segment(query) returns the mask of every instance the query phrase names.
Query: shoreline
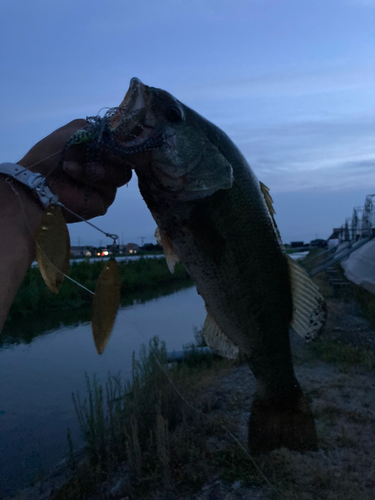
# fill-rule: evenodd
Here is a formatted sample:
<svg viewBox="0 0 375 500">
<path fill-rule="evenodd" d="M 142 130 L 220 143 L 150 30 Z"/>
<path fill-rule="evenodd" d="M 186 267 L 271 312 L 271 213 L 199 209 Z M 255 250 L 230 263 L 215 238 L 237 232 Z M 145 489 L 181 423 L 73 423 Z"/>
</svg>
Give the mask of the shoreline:
<svg viewBox="0 0 375 500">
<path fill-rule="evenodd" d="M 374 498 L 375 472 L 372 467 L 372 460 L 375 453 L 375 436 L 373 431 L 375 423 L 375 332 L 365 318 L 356 299 L 356 286 L 351 284 L 344 290 L 333 290 L 323 274 L 316 277 L 326 297 L 329 314 L 325 330 L 317 341 L 306 345 L 297 335 L 291 334 L 291 342 L 297 376 L 312 401 L 319 439 L 318 452 L 298 453 L 283 449 L 274 451 L 255 460 L 274 488 L 262 480 L 234 442 L 229 440 L 218 431 L 204 437 L 209 455 L 208 461 L 217 460 L 203 483 L 180 494 L 170 486 L 166 488 L 160 487 L 157 492 L 141 496 L 132 482 L 132 473 L 125 461 L 104 481 L 99 483 L 89 495 L 80 497 L 89 500 L 111 499 L 178 500 L 207 500 L 211 498 L 229 500 L 243 498 L 264 500 L 276 498 L 275 489 L 291 500 L 320 498 L 349 500 Z M 241 442 L 246 442 L 247 422 L 256 382 L 247 366 L 236 363 L 215 362 L 211 368 L 202 372 L 204 381 L 197 382 L 199 390 L 193 401 L 193 405 L 203 410 L 209 417 L 226 424 Z M 74 498 L 67 494 L 73 475 L 67 473 L 68 459 L 59 464 L 59 472 L 54 468 L 48 478 L 13 499 L 18 500 L 57 500 Z M 81 467 L 87 467 L 87 463 L 83 457 Z"/>
</svg>

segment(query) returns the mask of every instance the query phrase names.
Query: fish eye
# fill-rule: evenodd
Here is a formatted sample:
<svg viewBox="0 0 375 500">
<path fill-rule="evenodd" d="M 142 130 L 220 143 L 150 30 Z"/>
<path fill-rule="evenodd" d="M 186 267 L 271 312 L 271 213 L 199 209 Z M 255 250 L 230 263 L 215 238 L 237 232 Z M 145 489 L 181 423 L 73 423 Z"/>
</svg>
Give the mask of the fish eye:
<svg viewBox="0 0 375 500">
<path fill-rule="evenodd" d="M 176 123 L 182 121 L 183 117 L 183 115 L 182 111 L 178 106 L 174 105 L 167 107 L 166 115 L 167 119 L 171 122 Z"/>
</svg>

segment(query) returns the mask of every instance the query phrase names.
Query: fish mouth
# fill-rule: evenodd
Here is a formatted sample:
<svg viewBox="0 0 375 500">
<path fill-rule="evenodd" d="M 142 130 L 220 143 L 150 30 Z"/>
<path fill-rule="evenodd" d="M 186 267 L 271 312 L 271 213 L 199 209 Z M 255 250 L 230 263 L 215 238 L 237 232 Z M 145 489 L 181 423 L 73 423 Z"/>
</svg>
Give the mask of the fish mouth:
<svg viewBox="0 0 375 500">
<path fill-rule="evenodd" d="M 139 152 L 157 147 L 161 147 L 164 143 L 162 139 L 162 135 L 155 130 L 153 123 L 148 123 L 147 117 L 147 113 L 151 99 L 151 95 L 148 91 L 148 87 L 142 83 L 140 79 L 133 77 L 130 82 L 129 88 L 123 100 L 115 113 L 111 119 L 110 127 L 115 141 L 120 144 L 127 147 L 134 147 Z"/>
<path fill-rule="evenodd" d="M 146 86 L 142 83 L 140 79 L 135 77 L 131 78 L 129 88 L 122 102 L 119 107 L 125 110 L 130 110 L 140 109 L 144 108 L 146 101 Z"/>
</svg>

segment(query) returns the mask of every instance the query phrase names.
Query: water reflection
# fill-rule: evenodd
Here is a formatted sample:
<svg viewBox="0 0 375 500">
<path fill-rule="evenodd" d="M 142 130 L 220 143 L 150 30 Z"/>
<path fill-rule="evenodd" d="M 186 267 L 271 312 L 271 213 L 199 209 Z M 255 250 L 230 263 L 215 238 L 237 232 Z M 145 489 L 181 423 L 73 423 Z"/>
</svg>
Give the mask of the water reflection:
<svg viewBox="0 0 375 500">
<path fill-rule="evenodd" d="M 19 487 L 24 487 L 42 471 L 46 471 L 65 456 L 67 446 L 66 431 L 70 427 L 75 445 L 83 444 L 71 399 L 71 393 L 78 390 L 85 395 L 85 371 L 91 376 L 96 374 L 99 380 L 105 380 L 109 371 L 114 374 L 120 371 L 125 376 L 130 373 L 132 352 L 138 353 L 141 343 L 146 342 L 155 335 L 166 341 L 168 350 L 181 349 L 182 345 L 193 340 L 193 326 L 199 327 L 203 324 L 206 314 L 203 302 L 193 286 L 168 296 L 152 300 L 143 305 L 139 303 L 121 310 L 118 315 L 113 333 L 106 349 L 102 356 L 97 355 L 92 338 L 91 327 L 89 323 L 59 329 L 33 339 L 29 344 L 10 345 L 0 351 L 0 445 L 0 496 L 10 495 Z"/>
<path fill-rule="evenodd" d="M 91 315 L 91 306 L 82 306 L 75 308 L 62 309 L 45 312 L 41 314 L 24 317 L 17 316 L 6 322 L 0 337 L 0 349 L 15 344 L 26 343 L 30 343 L 37 337 L 41 335 L 46 335 L 58 328 L 77 325 L 80 323 L 90 321 Z M 167 295 L 191 286 L 191 280 L 188 279 L 159 286 L 157 289 L 151 289 L 140 292 L 129 297 L 124 297 L 120 305 L 127 306 L 139 303 L 143 304 L 150 300 Z"/>
<path fill-rule="evenodd" d="M 193 340 L 193 326 L 200 327 L 203 323 L 206 315 L 202 300 L 193 286 L 166 297 L 151 300 L 143 305 L 147 299 L 173 291 L 174 286 L 147 292 L 137 297 L 137 303 L 120 311 L 111 339 L 103 355 L 98 357 L 95 349 L 89 323 L 76 324 L 90 319 L 90 308 L 65 310 L 38 317 L 35 321 L 25 320 L 13 321 L 6 326 L 4 345 L 0 352 L 0 497 L 11 495 L 19 488 L 25 487 L 43 471 L 47 471 L 65 456 L 67 449 L 66 430 L 70 428 L 75 445 L 80 446 L 82 442 L 71 399 L 71 393 L 77 391 L 85 395 L 85 370 L 91 377 L 94 373 L 103 382 L 109 371 L 114 374 L 121 371 L 124 376 L 130 373 L 132 352 L 138 353 L 141 343 L 146 342 L 155 335 L 166 341 L 168 350 L 181 349 L 182 345 Z M 52 329 L 57 326 L 73 324 L 57 329 Z"/>
</svg>

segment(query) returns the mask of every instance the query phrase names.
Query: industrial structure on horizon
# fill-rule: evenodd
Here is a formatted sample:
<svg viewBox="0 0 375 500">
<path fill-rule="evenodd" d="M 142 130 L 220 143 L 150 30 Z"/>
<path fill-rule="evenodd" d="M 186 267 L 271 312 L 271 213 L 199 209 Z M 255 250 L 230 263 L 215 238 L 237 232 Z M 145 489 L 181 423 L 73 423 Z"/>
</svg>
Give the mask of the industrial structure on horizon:
<svg viewBox="0 0 375 500">
<path fill-rule="evenodd" d="M 352 217 L 346 219 L 344 224 L 339 228 L 334 228 L 332 235 L 327 239 L 327 249 L 315 257 L 319 259 L 315 267 L 309 271 L 310 277 L 322 271 L 329 271 L 336 272 L 332 265 L 339 262 L 347 279 L 366 289 L 372 293 L 375 293 L 375 206 L 374 202 L 375 194 L 366 195 L 364 206 L 358 206 L 354 207 Z"/>
<path fill-rule="evenodd" d="M 309 242 L 311 243 L 304 243 L 304 241 L 293 241 L 289 244 L 283 245 L 287 248 L 297 249 L 302 250 L 317 247 L 323 248 L 328 247 L 328 249 L 335 247 L 345 242 L 356 242 L 365 238 L 370 239 L 373 237 L 375 229 L 375 194 L 370 194 L 366 196 L 364 205 L 354 207 L 353 210 L 352 217 L 346 218 L 345 223 L 340 227 L 333 228 L 332 233 L 327 240 L 321 239 L 316 239 Z"/>
</svg>

